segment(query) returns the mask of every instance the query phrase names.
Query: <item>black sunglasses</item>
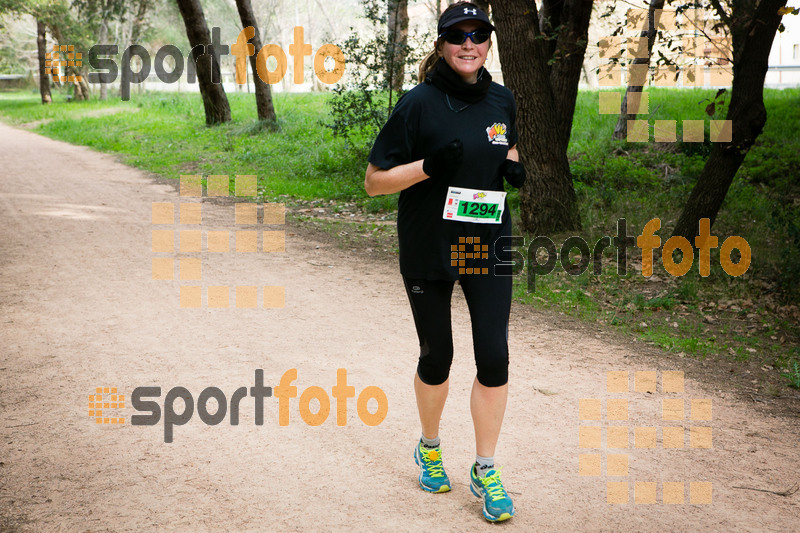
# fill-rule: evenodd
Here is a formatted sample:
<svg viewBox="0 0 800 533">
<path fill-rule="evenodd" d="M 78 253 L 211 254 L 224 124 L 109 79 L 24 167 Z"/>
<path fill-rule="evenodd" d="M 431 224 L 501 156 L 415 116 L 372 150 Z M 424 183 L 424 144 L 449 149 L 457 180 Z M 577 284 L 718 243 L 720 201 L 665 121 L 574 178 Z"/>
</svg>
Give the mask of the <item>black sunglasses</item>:
<svg viewBox="0 0 800 533">
<path fill-rule="evenodd" d="M 491 32 L 487 30 L 482 29 L 480 30 L 476 30 L 468 33 L 461 30 L 449 30 L 439 35 L 439 39 L 443 37 L 445 41 L 451 44 L 458 45 L 463 44 L 468 37 L 475 44 L 481 44 L 487 41 L 491 37 Z"/>
</svg>

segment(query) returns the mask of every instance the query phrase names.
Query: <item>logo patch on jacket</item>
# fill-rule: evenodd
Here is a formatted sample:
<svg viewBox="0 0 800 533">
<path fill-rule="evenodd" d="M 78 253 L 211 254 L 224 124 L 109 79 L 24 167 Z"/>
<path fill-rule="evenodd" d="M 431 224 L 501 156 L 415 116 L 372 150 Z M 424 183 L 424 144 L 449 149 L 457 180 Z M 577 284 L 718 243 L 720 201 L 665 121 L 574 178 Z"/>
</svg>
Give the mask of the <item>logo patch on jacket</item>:
<svg viewBox="0 0 800 533">
<path fill-rule="evenodd" d="M 503 145 L 508 146 L 508 141 L 506 136 L 507 130 L 507 126 L 503 123 L 495 123 L 486 129 L 489 141 L 493 144 L 499 145 Z"/>
</svg>

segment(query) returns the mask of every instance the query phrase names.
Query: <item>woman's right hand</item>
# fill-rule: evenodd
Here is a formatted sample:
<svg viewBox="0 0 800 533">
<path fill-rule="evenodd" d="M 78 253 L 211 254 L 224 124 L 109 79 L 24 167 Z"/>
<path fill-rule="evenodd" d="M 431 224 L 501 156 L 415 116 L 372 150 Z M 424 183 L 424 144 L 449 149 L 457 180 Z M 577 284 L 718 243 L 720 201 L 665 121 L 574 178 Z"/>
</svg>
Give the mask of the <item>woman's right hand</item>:
<svg viewBox="0 0 800 533">
<path fill-rule="evenodd" d="M 383 169 L 371 163 L 368 164 L 365 176 L 365 189 L 368 195 L 372 196 L 396 193 L 429 178 L 423 170 L 423 160 L 418 160 L 413 162 L 396 166 L 390 169 Z"/>
<path fill-rule="evenodd" d="M 462 164 L 463 158 L 463 146 L 460 139 L 455 139 L 424 159 L 397 166 L 387 170 L 370 163 L 367 168 L 365 176 L 365 189 L 368 195 L 372 196 L 395 193 L 403 190 L 415 184 L 435 176 L 435 179 L 444 179 L 449 180 Z"/>
<path fill-rule="evenodd" d="M 460 139 L 455 139 L 423 160 L 423 170 L 428 176 L 448 179 L 454 175 L 463 162 L 463 146 Z"/>
</svg>

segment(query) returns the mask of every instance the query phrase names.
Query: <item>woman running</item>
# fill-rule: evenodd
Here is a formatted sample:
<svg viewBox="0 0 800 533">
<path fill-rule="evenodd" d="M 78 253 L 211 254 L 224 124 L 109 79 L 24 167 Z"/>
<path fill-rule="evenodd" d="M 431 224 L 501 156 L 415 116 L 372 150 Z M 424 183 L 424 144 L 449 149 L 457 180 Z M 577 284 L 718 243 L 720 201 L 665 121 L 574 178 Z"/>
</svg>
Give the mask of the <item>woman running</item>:
<svg viewBox="0 0 800 533">
<path fill-rule="evenodd" d="M 483 516 L 493 522 L 509 519 L 516 513 L 493 460 L 508 395 L 508 324 L 512 287 L 511 275 L 497 275 L 494 266 L 510 259 L 494 246 L 498 238 L 511 235 L 511 222 L 502 179 L 519 188 L 526 178 L 523 166 L 518 162 L 515 100 L 509 90 L 494 82 L 484 67 L 494 28 L 485 12 L 470 2 L 459 2 L 448 7 L 439 18 L 434 49 L 420 65 L 420 83 L 401 98 L 373 145 L 365 178 L 365 189 L 370 196 L 400 192 L 397 221 L 401 270 L 419 338 L 420 352 L 414 383 L 422 433 L 413 455 L 420 468 L 419 485 L 423 490 L 436 493 L 450 491 L 451 484 L 443 466 L 439 426 L 448 391 L 453 349 L 451 322 L 451 297 L 455 281 L 459 281 L 469 308 L 477 374 L 472 388 L 470 404 L 476 439 L 476 460 L 470 471 L 472 493 L 484 499 Z"/>
</svg>

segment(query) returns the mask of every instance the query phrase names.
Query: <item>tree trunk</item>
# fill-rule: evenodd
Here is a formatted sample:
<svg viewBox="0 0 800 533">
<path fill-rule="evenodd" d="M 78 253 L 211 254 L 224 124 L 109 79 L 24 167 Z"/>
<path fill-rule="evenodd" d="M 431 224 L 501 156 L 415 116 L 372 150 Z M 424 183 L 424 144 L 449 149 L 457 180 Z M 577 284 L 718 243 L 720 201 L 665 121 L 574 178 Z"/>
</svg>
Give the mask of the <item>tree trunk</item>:
<svg viewBox="0 0 800 533">
<path fill-rule="evenodd" d="M 220 79 L 220 65 L 218 59 L 212 52 L 211 38 L 199 0 L 176 0 L 185 25 L 188 39 L 192 48 L 199 45 L 205 46 L 205 54 L 196 57 L 196 70 L 199 87 L 203 101 L 206 118 L 206 124 L 209 125 L 231 121 L 231 114 L 229 105 L 222 83 L 213 83 L 212 79 Z"/>
<path fill-rule="evenodd" d="M 98 43 L 102 44 L 106 44 L 108 37 L 108 27 L 111 16 L 111 0 L 105 0 L 100 3 L 100 25 L 98 37 Z M 99 100 L 106 100 L 108 92 L 108 84 L 101 82 L 99 90 Z"/>
<path fill-rule="evenodd" d="M 643 58 L 637 56 L 632 62 L 633 65 L 650 65 L 653 47 L 655 39 L 657 33 L 658 21 L 661 12 L 664 6 L 664 0 L 651 0 L 649 4 L 648 13 L 648 29 L 641 32 L 640 37 L 647 37 L 647 56 Z M 626 92 L 622 101 L 619 118 L 614 130 L 613 138 L 618 140 L 627 138 L 627 121 L 636 119 L 637 113 L 627 113 L 628 97 L 629 93 L 641 93 L 643 89 L 643 85 L 631 85 L 629 76 L 629 81 Z"/>
<path fill-rule="evenodd" d="M 262 47 L 262 44 L 255 16 L 251 4 L 250 0 L 235 0 L 243 28 L 253 27 L 255 32 L 254 37 L 250 40 L 254 47 L 254 54 L 249 57 L 255 89 L 255 94 L 257 113 L 258 119 L 274 122 L 277 119 L 272 100 L 270 86 L 258 76 L 257 69 L 257 62 L 256 58 L 259 51 Z"/>
<path fill-rule="evenodd" d="M 153 0 L 139 0 L 136 14 L 132 20 L 131 29 L 131 43 L 137 43 L 144 27 L 144 22 L 148 11 L 152 5 Z"/>
<path fill-rule="evenodd" d="M 73 87 L 75 101 L 88 101 L 90 94 L 88 83 L 83 69 L 75 66 L 68 66 L 67 71 L 74 76 Z M 77 80 L 80 76 L 80 81 Z"/>
<path fill-rule="evenodd" d="M 686 237 L 693 244 L 701 218 L 708 218 L 713 224 L 733 179 L 748 151 L 762 131 L 767 115 L 763 100 L 764 79 L 767 72 L 769 54 L 781 17 L 777 10 L 785 5 L 787 0 L 762 0 L 757 4 L 747 4 L 750 12 L 743 12 L 744 8 L 734 9 L 729 18 L 733 47 L 733 80 L 731 97 L 726 119 L 732 121 L 732 142 L 713 142 L 711 153 L 697 182 L 694 187 L 675 227 L 673 235 Z"/>
<path fill-rule="evenodd" d="M 73 76 L 73 81 L 68 82 L 73 84 L 73 99 L 76 101 L 85 101 L 89 99 L 89 89 L 87 80 L 82 71 L 85 67 L 80 69 L 75 66 L 66 66 L 63 73 L 69 78 L 70 75 Z M 57 43 L 64 43 L 65 41 L 59 25 L 50 23 L 50 29 L 52 34 Z M 77 81 L 79 76 L 81 77 L 81 81 Z"/>
<path fill-rule="evenodd" d="M 580 221 L 567 153 L 581 70 L 586 47 L 592 4 L 589 0 L 543 1 L 543 10 L 550 14 L 547 24 L 542 23 L 535 4 L 524 0 L 493 0 L 492 4 L 504 81 L 514 94 L 518 105 L 517 123 L 520 157 L 528 172 L 528 178 L 520 193 L 522 228 L 529 233 L 539 234 L 580 229 Z M 556 28 L 563 25 L 556 38 L 552 33 L 549 40 L 541 37 L 548 35 L 547 27 Z"/>
<path fill-rule="evenodd" d="M 439 15 L 440 17 L 442 11 L 441 6 L 441 0 L 425 0 L 424 4 L 431 14 L 434 19 L 438 21 Z"/>
<path fill-rule="evenodd" d="M 489 0 L 470 0 L 482 10 L 488 14 L 490 9 L 490 4 Z"/>
<path fill-rule="evenodd" d="M 48 104 L 52 102 L 50 90 L 50 77 L 46 72 L 45 62 L 46 60 L 46 27 L 44 23 L 37 19 L 37 45 L 39 69 L 39 86 L 41 98 L 43 104 Z"/>
<path fill-rule="evenodd" d="M 388 12 L 387 65 L 386 76 L 392 91 L 401 92 L 404 80 L 407 51 L 409 18 L 408 11 L 408 0 L 388 0 Z"/>
<path fill-rule="evenodd" d="M 138 0 L 138 4 L 136 13 L 124 27 L 120 41 L 124 45 L 120 47 L 123 51 L 129 46 L 133 44 L 137 44 L 142 31 L 146 14 L 152 0 Z M 123 87 L 130 87 L 131 83 L 138 87 L 137 92 L 141 92 L 142 84 L 141 71 L 130 74 L 127 69 L 121 69 L 120 76 L 120 97 L 123 97 Z M 131 66 L 141 68 L 138 58 Z"/>
<path fill-rule="evenodd" d="M 153 0 L 139 0 L 136 14 L 132 20 L 131 25 L 131 31 L 130 44 L 137 44 L 144 28 L 146 15 L 148 10 L 151 6 Z M 135 83 L 137 88 L 137 93 L 142 94 L 144 86 L 141 71 L 133 74 L 134 78 L 133 83 Z"/>
<path fill-rule="evenodd" d="M 98 44 L 105 44 L 108 36 L 108 27 L 105 15 L 101 21 L 98 39 Z M 99 94 L 99 100 L 106 100 L 108 91 L 108 84 L 104 83 L 100 83 Z"/>
</svg>

